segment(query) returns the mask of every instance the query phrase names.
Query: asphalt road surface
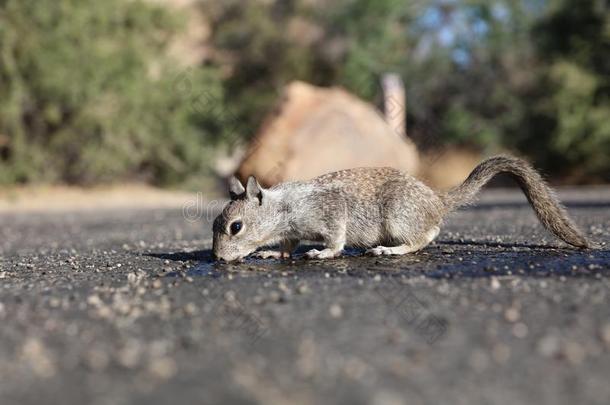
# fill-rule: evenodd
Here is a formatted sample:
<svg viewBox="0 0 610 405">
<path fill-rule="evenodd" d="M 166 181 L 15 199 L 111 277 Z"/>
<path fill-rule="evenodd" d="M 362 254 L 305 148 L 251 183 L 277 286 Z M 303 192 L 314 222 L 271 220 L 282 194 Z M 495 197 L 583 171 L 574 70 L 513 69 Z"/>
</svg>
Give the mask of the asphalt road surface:
<svg viewBox="0 0 610 405">
<path fill-rule="evenodd" d="M 540 227 L 520 191 L 487 191 L 477 205 L 451 215 L 436 242 L 419 253 L 400 257 L 371 258 L 350 250 L 346 257 L 328 261 L 294 261 L 251 260 L 235 265 L 213 263 L 210 254 L 210 224 L 205 217 L 186 220 L 180 210 L 131 210 L 53 214 L 3 214 L 0 218 L 0 404 L 140 404 L 283 403 L 408 404 L 610 404 L 610 188 L 565 189 L 561 195 L 578 223 L 601 248 L 589 251 L 571 250 Z"/>
</svg>

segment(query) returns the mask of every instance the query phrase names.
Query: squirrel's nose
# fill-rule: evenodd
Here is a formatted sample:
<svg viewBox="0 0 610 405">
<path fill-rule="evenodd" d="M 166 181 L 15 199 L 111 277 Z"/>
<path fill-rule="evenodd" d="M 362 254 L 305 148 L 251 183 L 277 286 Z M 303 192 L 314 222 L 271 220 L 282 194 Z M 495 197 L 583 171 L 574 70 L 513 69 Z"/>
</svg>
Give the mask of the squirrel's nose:
<svg viewBox="0 0 610 405">
<path fill-rule="evenodd" d="M 225 259 L 216 252 L 213 251 L 212 254 L 213 258 L 217 261 L 226 261 Z"/>
<path fill-rule="evenodd" d="M 227 263 L 232 261 L 234 259 L 228 258 L 218 253 L 213 251 L 212 254 L 215 260 L 218 261 L 227 262 Z"/>
</svg>

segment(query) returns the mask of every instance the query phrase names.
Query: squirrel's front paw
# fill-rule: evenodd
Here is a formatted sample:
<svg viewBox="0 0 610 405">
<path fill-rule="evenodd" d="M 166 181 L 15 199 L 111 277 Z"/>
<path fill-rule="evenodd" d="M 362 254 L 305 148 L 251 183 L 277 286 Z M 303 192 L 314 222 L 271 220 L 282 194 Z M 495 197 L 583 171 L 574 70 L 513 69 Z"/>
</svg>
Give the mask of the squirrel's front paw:
<svg viewBox="0 0 610 405">
<path fill-rule="evenodd" d="M 305 256 L 310 259 L 321 259 L 332 258 L 336 257 L 340 255 L 340 252 L 337 252 L 327 248 L 320 251 L 316 249 L 312 249 L 305 253 Z"/>
<path fill-rule="evenodd" d="M 278 251 L 272 251 L 266 250 L 268 251 L 260 251 L 253 253 L 253 257 L 264 259 L 272 258 L 275 259 L 281 259 L 283 256 L 282 252 Z"/>
</svg>

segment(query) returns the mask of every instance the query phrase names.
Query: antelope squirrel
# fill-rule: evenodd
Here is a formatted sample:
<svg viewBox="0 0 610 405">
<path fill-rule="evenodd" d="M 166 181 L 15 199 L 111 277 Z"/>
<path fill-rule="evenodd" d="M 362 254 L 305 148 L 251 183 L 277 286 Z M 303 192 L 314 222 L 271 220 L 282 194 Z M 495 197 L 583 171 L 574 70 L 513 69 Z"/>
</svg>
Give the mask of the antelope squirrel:
<svg viewBox="0 0 610 405">
<path fill-rule="evenodd" d="M 418 251 L 426 246 L 437 237 L 443 218 L 458 207 L 470 203 L 483 185 L 498 173 L 509 173 L 519 184 L 543 225 L 563 241 L 578 248 L 589 248 L 590 243 L 569 217 L 554 193 L 535 170 L 525 161 L 511 156 L 496 156 L 481 162 L 462 184 L 445 193 L 438 193 L 413 177 L 392 168 L 355 168 L 326 174 L 309 181 L 284 182 L 267 189 L 262 188 L 254 177 L 249 178 L 245 187 L 234 177 L 228 182 L 231 200 L 213 223 L 213 252 L 216 258 L 231 261 L 242 259 L 262 246 L 280 244 L 280 251 L 261 251 L 256 254 L 263 258 L 288 258 L 301 240 L 319 241 L 325 245 L 323 250 L 312 249 L 305 253 L 307 258 L 324 259 L 340 256 L 346 245 L 366 249 L 370 255 L 400 255 Z"/>
</svg>

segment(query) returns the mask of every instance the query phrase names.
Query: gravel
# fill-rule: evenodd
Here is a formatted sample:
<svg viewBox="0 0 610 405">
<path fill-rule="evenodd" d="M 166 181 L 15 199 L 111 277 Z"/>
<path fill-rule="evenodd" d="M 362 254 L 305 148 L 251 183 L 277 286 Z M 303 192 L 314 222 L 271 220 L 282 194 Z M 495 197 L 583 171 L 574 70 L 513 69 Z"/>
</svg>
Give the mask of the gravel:
<svg viewBox="0 0 610 405">
<path fill-rule="evenodd" d="M 240 264 L 213 263 L 210 253 L 210 223 L 203 218 L 195 222 L 184 219 L 180 210 L 126 210 L 0 215 L 0 404 L 56 404 L 274 403 L 427 404 L 445 403 L 482 404 L 607 404 L 610 397 L 610 237 L 610 187 L 563 190 L 561 194 L 577 222 L 601 247 L 591 251 L 571 250 L 543 230 L 518 190 L 487 191 L 478 204 L 450 216 L 436 243 L 419 253 L 402 257 L 370 258 L 350 249 L 344 258 L 327 261 L 305 261 L 299 256 L 292 261 L 248 260 Z"/>
</svg>

